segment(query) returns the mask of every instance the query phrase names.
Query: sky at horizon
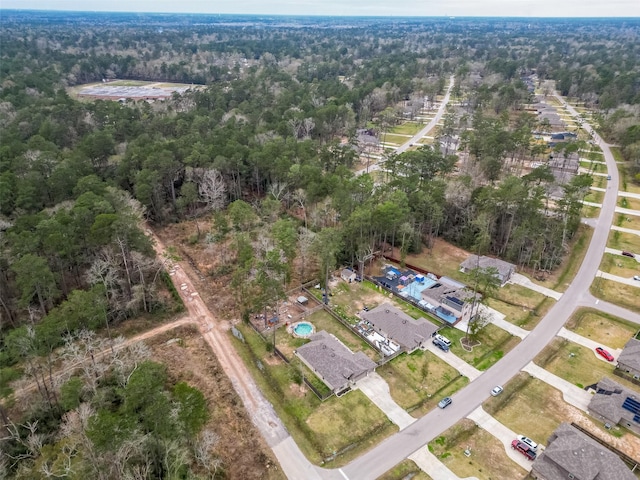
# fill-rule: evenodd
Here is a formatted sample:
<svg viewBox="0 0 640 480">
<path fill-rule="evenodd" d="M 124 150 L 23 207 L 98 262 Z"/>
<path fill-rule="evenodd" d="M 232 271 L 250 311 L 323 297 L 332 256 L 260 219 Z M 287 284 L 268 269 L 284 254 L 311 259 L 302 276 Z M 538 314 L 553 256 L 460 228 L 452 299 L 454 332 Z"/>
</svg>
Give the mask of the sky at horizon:
<svg viewBox="0 0 640 480">
<path fill-rule="evenodd" d="M 172 0 L 2 0 L 2 9 L 117 12 L 208 13 L 235 14 L 308 15 L 353 16 L 472 16 L 485 17 L 489 16 L 510 17 L 640 17 L 640 0 L 613 0 L 606 2 L 599 0 L 566 0 L 559 2 L 555 0 L 417 0 L 312 0 L 249 0 L 221 1 L 183 0 L 178 2 Z"/>
</svg>

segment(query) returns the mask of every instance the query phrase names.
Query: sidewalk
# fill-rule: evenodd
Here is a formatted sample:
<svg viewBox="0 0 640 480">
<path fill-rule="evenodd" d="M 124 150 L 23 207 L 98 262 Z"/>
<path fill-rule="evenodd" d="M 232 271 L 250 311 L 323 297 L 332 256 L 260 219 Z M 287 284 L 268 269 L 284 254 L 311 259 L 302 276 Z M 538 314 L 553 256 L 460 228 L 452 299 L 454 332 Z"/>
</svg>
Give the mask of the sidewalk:
<svg viewBox="0 0 640 480">
<path fill-rule="evenodd" d="M 522 370 L 552 386 L 562 392 L 564 401 L 583 411 L 587 411 L 592 395 L 584 390 L 540 367 L 531 361 Z"/>
<path fill-rule="evenodd" d="M 592 352 L 598 359 L 607 363 L 611 363 L 595 352 L 595 347 L 602 347 L 614 356 L 614 363 L 621 352 L 623 349 L 614 349 L 607 346 L 602 343 L 596 342 L 588 338 L 584 337 L 562 327 L 558 333 L 558 336 L 583 346 L 589 348 Z"/>
<path fill-rule="evenodd" d="M 373 372 L 356 383 L 357 388 L 361 390 L 378 408 L 383 411 L 388 418 L 402 430 L 417 420 L 398 405 L 391 396 L 388 384 L 379 374 Z"/>
<path fill-rule="evenodd" d="M 517 273 L 514 273 L 508 283 L 517 284 L 538 292 L 548 297 L 555 298 L 553 299 L 558 300 L 562 297 L 562 293 L 557 292 L 553 290 L 539 285 L 533 282 L 525 276 Z"/>
<path fill-rule="evenodd" d="M 427 447 L 423 447 L 407 457 L 413 461 L 426 473 L 434 480 L 461 480 L 458 476 L 450 470 L 431 453 L 429 452 Z M 467 477 L 467 480 L 478 480 L 477 477 Z"/>
<path fill-rule="evenodd" d="M 450 365 L 463 375 L 467 377 L 472 381 L 483 373 L 482 372 L 473 367 L 457 356 L 450 351 L 444 352 L 430 342 L 426 345 L 426 349 Z"/>
<path fill-rule="evenodd" d="M 502 443 L 505 449 L 506 455 L 521 467 L 527 471 L 531 471 L 532 466 L 532 462 L 528 460 L 524 455 L 511 447 L 511 442 L 517 437 L 517 433 L 508 428 L 493 417 L 483 410 L 481 405 L 469 414 L 467 418 L 471 419 L 481 428 L 488 432 Z"/>
</svg>

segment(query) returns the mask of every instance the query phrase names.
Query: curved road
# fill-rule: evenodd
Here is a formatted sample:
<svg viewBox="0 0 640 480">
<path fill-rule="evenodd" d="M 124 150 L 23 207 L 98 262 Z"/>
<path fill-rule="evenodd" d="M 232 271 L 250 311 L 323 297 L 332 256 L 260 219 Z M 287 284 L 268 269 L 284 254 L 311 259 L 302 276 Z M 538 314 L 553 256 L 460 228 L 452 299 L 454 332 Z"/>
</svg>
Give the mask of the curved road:
<svg viewBox="0 0 640 480">
<path fill-rule="evenodd" d="M 604 252 L 615 210 L 619 181 L 616 163 L 609 147 L 589 124 L 583 123 L 583 129 L 592 134 L 602 149 L 611 178 L 585 259 L 569 288 L 530 334 L 500 361 L 453 397 L 453 404 L 445 410 L 436 409 L 342 468 L 335 470 L 324 470 L 317 467 L 323 478 L 357 480 L 366 480 L 378 477 L 462 419 L 479 406 L 488 397 L 490 389 L 496 385 L 505 383 L 520 372 L 556 335 L 575 310 L 581 306 L 590 306 L 640 324 L 640 315 L 628 311 L 620 307 L 595 299 L 589 292 L 589 288 L 596 274 Z M 573 115 L 578 115 L 575 110 L 558 97 Z"/>
</svg>

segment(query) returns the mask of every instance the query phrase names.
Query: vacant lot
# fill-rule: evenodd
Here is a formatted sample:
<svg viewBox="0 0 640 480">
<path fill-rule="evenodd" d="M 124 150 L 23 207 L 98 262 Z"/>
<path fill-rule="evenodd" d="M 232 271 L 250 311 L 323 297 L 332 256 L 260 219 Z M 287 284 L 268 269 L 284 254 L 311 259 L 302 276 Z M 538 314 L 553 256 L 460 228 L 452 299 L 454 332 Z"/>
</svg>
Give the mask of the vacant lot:
<svg viewBox="0 0 640 480">
<path fill-rule="evenodd" d="M 612 348 L 623 348 L 627 341 L 634 336 L 640 327 L 632 323 L 596 310 L 584 308 L 577 310 L 565 326 L 569 329 L 585 337 L 600 341 L 604 344 Z"/>
<path fill-rule="evenodd" d="M 588 202 L 599 203 L 597 204 L 602 204 L 602 203 L 604 199 L 604 192 L 594 190 L 590 190 L 590 192 L 585 196 L 584 200 Z"/>
<path fill-rule="evenodd" d="M 640 211 L 640 200 L 629 197 L 619 197 L 618 200 L 617 204 L 621 207 L 628 209 Z"/>
<path fill-rule="evenodd" d="M 419 350 L 409 355 L 405 354 L 396 358 L 382 367 L 378 368 L 377 372 L 389 383 L 391 395 L 400 406 L 418 418 L 435 406 L 442 397 L 452 394 L 468 383 L 468 379 L 464 378 L 452 367 L 431 353 Z"/>
<path fill-rule="evenodd" d="M 520 338 L 513 336 L 504 330 L 492 324 L 486 326 L 473 338 L 481 344 L 472 349 L 472 351 L 468 351 L 463 348 L 460 341 L 466 334 L 460 330 L 450 327 L 445 327 L 441 332 L 452 341 L 451 351 L 479 370 L 486 370 L 500 359 L 520 342 Z"/>
<path fill-rule="evenodd" d="M 561 338 L 556 337 L 534 360 L 539 366 L 581 388 L 597 383 L 603 377 L 610 377 L 619 383 L 635 390 L 638 388 L 621 378 L 613 376 L 614 364 L 600 360 L 595 354 L 593 350 Z"/>
<path fill-rule="evenodd" d="M 617 214 L 616 219 L 616 225 L 620 227 L 631 229 L 638 230 L 640 231 L 640 216 L 627 215 L 621 214 Z"/>
<path fill-rule="evenodd" d="M 408 459 L 400 463 L 377 479 L 378 480 L 432 480 L 432 478 L 424 472 L 411 460 Z"/>
<path fill-rule="evenodd" d="M 485 410 L 503 424 L 518 434 L 526 435 L 538 443 L 545 445 L 548 439 L 555 429 L 563 422 L 575 422 L 634 458 L 640 458 L 640 438 L 619 429 L 605 430 L 599 422 L 592 421 L 590 417 L 574 407 L 564 402 L 560 391 L 539 380 L 534 378 L 523 372 L 514 378 L 506 385 L 503 394 L 497 397 L 492 397 L 482 405 Z"/>
<path fill-rule="evenodd" d="M 608 241 L 607 245 L 611 248 L 623 250 L 636 251 L 640 251 L 640 236 L 633 234 L 618 231 L 614 230 L 610 232 Z"/>
<path fill-rule="evenodd" d="M 470 254 L 470 253 L 447 242 L 441 239 L 436 239 L 432 249 L 425 248 L 420 254 L 407 255 L 406 262 L 417 266 L 440 275 L 446 275 L 464 282 L 469 277 L 459 271 L 460 265 Z"/>
<path fill-rule="evenodd" d="M 387 133 L 387 134 L 382 135 L 381 141 L 385 144 L 401 145 L 408 141 L 411 137 L 412 136 L 408 136 L 392 134 Z"/>
<path fill-rule="evenodd" d="M 633 258 L 620 255 L 605 253 L 603 256 L 600 266 L 600 270 L 617 276 L 629 278 L 637 274 L 640 270 L 640 263 Z"/>
<path fill-rule="evenodd" d="M 591 293 L 597 297 L 636 312 L 640 312 L 640 303 L 638 300 L 640 293 L 640 288 L 628 285 L 598 277 L 594 281 L 590 289 Z"/>
<path fill-rule="evenodd" d="M 424 125 L 420 123 L 412 122 L 406 122 L 402 124 L 389 129 L 389 134 L 393 134 L 408 135 L 412 136 L 416 134 L 420 129 L 424 127 Z"/>
<path fill-rule="evenodd" d="M 458 476 L 462 478 L 469 477 L 476 477 L 481 480 L 502 479 L 516 480 L 525 478 L 527 473 L 507 456 L 503 444 L 494 437 L 484 430 L 476 426 L 471 420 L 466 419 L 459 422 L 430 443 L 427 448 L 433 453 L 451 470 Z M 466 449 L 471 450 L 471 456 L 467 457 L 463 454 Z"/>
</svg>

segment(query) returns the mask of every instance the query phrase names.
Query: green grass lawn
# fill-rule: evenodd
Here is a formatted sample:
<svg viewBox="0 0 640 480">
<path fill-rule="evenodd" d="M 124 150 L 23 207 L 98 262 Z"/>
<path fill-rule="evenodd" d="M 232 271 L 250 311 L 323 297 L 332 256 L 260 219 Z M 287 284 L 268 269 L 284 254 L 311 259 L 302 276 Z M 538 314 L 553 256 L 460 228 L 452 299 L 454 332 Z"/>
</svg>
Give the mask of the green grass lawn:
<svg viewBox="0 0 640 480">
<path fill-rule="evenodd" d="M 602 204 L 603 200 L 604 200 L 605 192 L 596 191 L 594 190 L 590 190 L 588 194 L 585 196 L 584 200 L 590 202 L 601 204 Z"/>
<path fill-rule="evenodd" d="M 492 324 L 488 324 L 475 336 L 476 340 L 480 342 L 480 345 L 475 347 L 469 352 L 462 347 L 460 340 L 467 335 L 465 333 L 452 327 L 446 327 L 441 330 L 442 334 L 452 341 L 451 351 L 471 365 L 480 370 L 486 370 L 499 360 L 520 342 L 520 338 L 513 336 L 504 330 Z"/>
<path fill-rule="evenodd" d="M 434 407 L 441 398 L 454 393 L 468 383 L 468 379 L 464 378 L 453 368 L 430 352 L 419 350 L 409 355 L 403 354 L 376 370 L 389 384 L 391 395 L 400 406 L 418 418 Z"/>
<path fill-rule="evenodd" d="M 606 253 L 604 255 L 599 269 L 604 272 L 610 273 L 610 274 L 622 277 L 632 277 L 640 272 L 640 264 L 634 258 Z"/>
<path fill-rule="evenodd" d="M 605 165 L 601 163 L 594 163 L 587 161 L 581 161 L 580 163 L 580 167 L 590 170 L 595 173 L 602 173 L 606 172 L 606 165 Z"/>
<path fill-rule="evenodd" d="M 598 298 L 618 305 L 633 311 L 640 313 L 640 303 L 637 298 L 640 298 L 640 288 L 628 285 L 598 277 L 593 282 L 590 289 L 591 293 Z"/>
<path fill-rule="evenodd" d="M 617 203 L 617 205 L 623 208 L 640 211 L 640 200 L 634 198 L 626 197 L 619 197 Z"/>
<path fill-rule="evenodd" d="M 460 421 L 437 438 L 428 444 L 429 450 L 435 455 L 452 471 L 460 478 L 475 477 L 481 480 L 502 479 L 516 480 L 524 479 L 528 473 L 508 457 L 501 442 L 486 431 L 478 427 L 471 420 L 465 419 Z M 466 449 L 471 451 L 469 458 L 463 454 Z"/>
<path fill-rule="evenodd" d="M 233 339 L 236 349 L 263 393 L 272 404 L 289 432 L 308 459 L 313 463 L 332 467 L 338 467 L 348 462 L 398 430 L 378 408 L 359 391 L 352 391 L 339 398 L 334 396 L 322 402 L 309 390 L 300 386 L 296 381 L 296 376 L 291 373 L 296 369 L 290 367 L 267 351 L 266 343 L 250 328 L 242 324 L 237 326 L 244 336 L 245 343 Z"/>
<path fill-rule="evenodd" d="M 399 135 L 387 134 L 383 136 L 383 142 L 386 144 L 390 144 L 399 145 L 403 144 L 411 138 L 409 137 Z"/>
<path fill-rule="evenodd" d="M 629 215 L 621 214 L 616 214 L 615 225 L 621 227 L 640 231 L 640 216 Z"/>
<path fill-rule="evenodd" d="M 524 435 L 543 445 L 558 426 L 562 423 L 582 414 L 579 410 L 565 403 L 560 391 L 538 379 L 532 377 L 525 372 L 521 372 L 506 385 L 503 393 L 497 397 L 490 397 L 483 405 L 484 410 L 503 424 L 519 434 Z"/>
<path fill-rule="evenodd" d="M 388 134 L 398 134 L 409 135 L 414 136 L 420 129 L 424 127 L 423 123 L 411 122 L 407 122 L 400 125 L 394 127 L 389 130 Z"/>
<path fill-rule="evenodd" d="M 597 207 L 586 205 L 582 207 L 581 213 L 581 217 L 588 218 L 595 218 L 599 217 L 600 211 L 600 207 Z"/>
<path fill-rule="evenodd" d="M 640 328 L 638 325 L 632 323 L 600 311 L 585 308 L 581 308 L 575 312 L 566 324 L 565 327 L 584 337 L 600 341 L 604 344 L 612 348 L 623 348 L 627 341 L 633 337 Z"/>
<path fill-rule="evenodd" d="M 635 389 L 632 384 L 619 377 L 613 377 L 613 371 L 616 364 L 602 361 L 597 358 L 592 350 L 583 346 L 558 337 L 556 337 L 534 359 L 535 363 L 556 375 L 581 388 L 597 383 L 602 378 L 606 376 L 614 378 L 616 382 Z"/>
<path fill-rule="evenodd" d="M 377 479 L 378 480 L 432 480 L 432 478 L 424 472 L 411 460 L 407 459 L 400 463 Z"/>
<path fill-rule="evenodd" d="M 611 248 L 622 250 L 626 250 L 634 252 L 636 251 L 640 251 L 640 236 L 634 234 L 612 230 L 609 235 L 607 246 Z"/>
</svg>

